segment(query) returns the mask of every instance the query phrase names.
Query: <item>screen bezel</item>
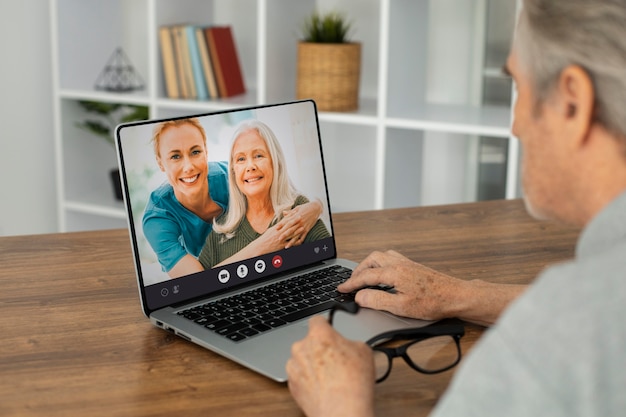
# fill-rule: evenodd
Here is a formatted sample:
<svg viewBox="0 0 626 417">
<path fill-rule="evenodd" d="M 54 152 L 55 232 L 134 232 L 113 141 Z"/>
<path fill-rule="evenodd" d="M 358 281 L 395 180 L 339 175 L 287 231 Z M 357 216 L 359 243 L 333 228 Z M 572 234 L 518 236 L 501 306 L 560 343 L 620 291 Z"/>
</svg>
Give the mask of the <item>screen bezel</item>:
<svg viewBox="0 0 626 417">
<path fill-rule="evenodd" d="M 115 131 L 116 146 L 124 199 L 138 285 L 143 312 L 148 316 L 154 311 L 164 307 L 193 301 L 201 297 L 217 296 L 250 285 L 255 285 L 266 280 L 270 280 L 282 274 L 286 275 L 301 268 L 336 258 L 336 249 L 327 181 L 317 109 L 314 100 L 298 100 L 289 102 L 233 108 L 211 112 L 125 123 L 118 125 Z M 319 241 L 305 243 L 299 246 L 266 254 L 219 268 L 215 268 L 178 278 L 146 285 L 138 241 L 138 226 L 133 211 L 127 166 L 124 153 L 124 131 L 139 126 L 153 125 L 169 120 L 185 119 L 193 117 L 204 118 L 262 111 L 284 109 L 288 106 L 299 106 L 310 106 L 311 115 L 314 119 L 321 170 L 323 189 L 322 198 L 327 218 L 327 224 L 331 237 Z M 239 264 L 245 264 L 250 268 L 257 259 L 263 259 L 269 267 L 253 279 L 240 281 L 235 275 L 227 285 L 216 286 L 208 283 L 215 283 L 219 273 L 224 269 L 233 271 Z M 271 268 L 271 259 L 278 255 L 284 260 L 280 268 Z M 190 291 L 179 291 L 174 295 L 177 286 L 187 289 L 193 287 Z M 167 289 L 168 295 L 159 297 Z M 206 282 L 204 286 L 197 284 Z M 151 146 L 148 151 L 153 153 Z"/>
</svg>

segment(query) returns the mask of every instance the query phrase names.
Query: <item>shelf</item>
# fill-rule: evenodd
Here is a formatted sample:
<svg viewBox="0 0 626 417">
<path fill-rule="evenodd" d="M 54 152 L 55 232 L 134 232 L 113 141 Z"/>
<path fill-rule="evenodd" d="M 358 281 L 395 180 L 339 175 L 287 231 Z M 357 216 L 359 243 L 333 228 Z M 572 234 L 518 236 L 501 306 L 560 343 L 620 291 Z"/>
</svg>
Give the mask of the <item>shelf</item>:
<svg viewBox="0 0 626 417">
<path fill-rule="evenodd" d="M 89 202 L 68 200 L 65 202 L 65 206 L 68 210 L 83 213 L 126 220 L 126 212 L 121 203 L 118 205 L 108 207 L 107 203 Z"/>
<path fill-rule="evenodd" d="M 484 0 L 460 3 L 456 0 L 200 0 L 50 0 L 51 26 L 59 223 L 61 231 L 85 228 L 120 227 L 126 215 L 122 203 L 114 200 L 107 172 L 118 165 L 112 147 L 75 126 L 87 116 L 76 101 L 86 100 L 148 106 L 151 118 L 176 117 L 295 100 L 298 37 L 304 17 L 316 9 L 346 11 L 353 24 L 352 39 L 362 43 L 359 108 L 350 112 L 319 112 L 319 119 L 332 211 L 353 211 L 426 204 L 471 201 L 481 174 L 506 172 L 506 198 L 519 195 L 517 173 L 518 147 L 510 138 L 511 102 L 511 80 L 500 73 L 510 41 L 515 0 Z M 181 24 L 232 26 L 247 93 L 232 98 L 201 101 L 166 98 L 158 37 L 159 26 Z M 94 89 L 94 83 L 115 49 L 121 47 L 146 86 L 140 91 L 119 94 Z M 484 136 L 496 140 L 506 153 L 479 153 Z M 481 162 L 495 169 L 480 170 Z"/>
<path fill-rule="evenodd" d="M 323 121 L 340 123 L 374 125 L 379 122 L 379 118 L 377 114 L 378 103 L 376 99 L 366 98 L 362 97 L 359 101 L 359 105 L 357 110 L 350 112 L 319 112 L 319 119 Z"/>
<path fill-rule="evenodd" d="M 484 77 L 493 78 L 499 78 L 509 80 L 511 79 L 511 77 L 505 74 L 502 67 L 485 67 L 483 70 L 483 75 Z"/>
<path fill-rule="evenodd" d="M 75 188 L 67 190 L 64 205 L 69 210 L 103 216 L 124 219 L 126 218 L 126 214 L 123 201 L 117 200 L 114 195 L 112 184 L 108 178 L 99 178 L 93 187 L 86 190 L 80 190 Z M 104 172 L 102 177 L 107 176 Z"/>
<path fill-rule="evenodd" d="M 393 110 L 394 117 L 387 118 L 387 125 L 391 127 L 438 131 L 456 133 L 464 133 L 476 135 L 493 136 L 506 138 L 510 137 L 510 111 L 509 107 L 487 106 L 480 107 L 444 104 L 431 104 L 417 108 L 397 108 Z"/>
<path fill-rule="evenodd" d="M 127 226 L 127 220 L 109 216 L 105 216 L 98 214 L 92 214 L 88 212 L 68 210 L 67 222 L 66 222 L 64 231 L 73 232 L 75 231 L 94 230 L 94 224 L 98 226 L 99 229 L 125 229 Z"/>
<path fill-rule="evenodd" d="M 93 101 L 142 105 L 150 106 L 151 100 L 145 91 L 140 91 L 129 93 L 115 93 L 90 89 L 64 89 L 59 91 L 58 95 L 60 99 Z"/>
<path fill-rule="evenodd" d="M 257 94 L 255 90 L 248 89 L 247 93 L 241 95 L 213 100 L 190 100 L 176 99 L 160 98 L 154 101 L 157 109 L 166 109 L 191 111 L 199 113 L 204 113 L 212 111 L 218 111 L 238 107 L 252 106 L 257 104 Z"/>
</svg>

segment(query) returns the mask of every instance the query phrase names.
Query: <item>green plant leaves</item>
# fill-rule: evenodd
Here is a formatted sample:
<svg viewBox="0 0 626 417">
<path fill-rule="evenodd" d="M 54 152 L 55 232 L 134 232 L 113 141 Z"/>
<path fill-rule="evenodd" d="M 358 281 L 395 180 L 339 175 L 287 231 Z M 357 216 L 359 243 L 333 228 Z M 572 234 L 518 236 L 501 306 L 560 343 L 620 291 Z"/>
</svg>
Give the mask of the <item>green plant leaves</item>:
<svg viewBox="0 0 626 417">
<path fill-rule="evenodd" d="M 306 19 L 303 26 L 303 39 L 305 42 L 324 43 L 344 43 L 349 42 L 347 37 L 352 25 L 346 19 L 344 15 L 334 12 L 329 13 L 322 15 L 315 11 L 311 16 Z"/>
<path fill-rule="evenodd" d="M 113 131 L 118 124 L 133 121 L 149 119 L 149 110 L 147 106 L 141 106 L 128 104 L 110 103 L 82 100 L 77 102 L 88 114 L 92 114 L 96 119 L 87 119 L 82 122 L 77 122 L 76 126 L 103 138 L 112 145 L 114 146 Z"/>
</svg>

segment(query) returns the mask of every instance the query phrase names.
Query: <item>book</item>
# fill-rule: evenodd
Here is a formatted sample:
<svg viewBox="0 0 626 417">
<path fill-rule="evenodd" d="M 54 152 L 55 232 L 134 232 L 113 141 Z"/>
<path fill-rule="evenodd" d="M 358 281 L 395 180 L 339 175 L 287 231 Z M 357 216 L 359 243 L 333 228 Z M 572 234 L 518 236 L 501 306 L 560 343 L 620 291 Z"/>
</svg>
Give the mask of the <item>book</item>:
<svg viewBox="0 0 626 417">
<path fill-rule="evenodd" d="M 178 27 L 180 35 L 182 58 L 184 74 L 184 78 L 187 85 L 189 94 L 188 98 L 193 99 L 197 99 L 197 89 L 195 83 L 193 72 L 189 47 L 189 42 L 187 38 L 187 33 L 185 24 Z"/>
<path fill-rule="evenodd" d="M 178 45 L 179 57 L 179 74 L 181 77 L 180 83 L 183 87 L 183 92 L 185 93 L 182 98 L 195 99 L 199 96 L 196 91 L 196 85 L 193 76 L 193 70 L 191 67 L 191 56 L 189 52 L 189 42 L 187 39 L 187 32 L 185 25 L 175 25 L 172 29 L 176 35 Z"/>
<path fill-rule="evenodd" d="M 212 64 L 208 48 L 208 44 L 205 35 L 205 29 L 201 27 L 196 27 L 195 32 L 199 55 L 202 65 L 205 82 L 208 92 L 209 97 L 213 99 L 219 98 L 219 94 L 216 83 Z"/>
<path fill-rule="evenodd" d="M 215 26 L 206 28 L 206 33 L 209 46 L 209 50 L 218 87 L 220 97 L 228 97 L 240 94 L 245 93 L 245 86 L 234 40 L 230 26 Z"/>
<path fill-rule="evenodd" d="M 186 73 L 184 66 L 183 51 L 183 43 L 181 38 L 180 27 L 178 26 L 171 26 L 170 29 L 172 36 L 172 41 L 176 63 L 176 69 L 178 84 L 180 91 L 179 98 L 190 98 L 190 91 L 187 78 Z"/>
<path fill-rule="evenodd" d="M 204 72 L 197 41 L 196 34 L 196 27 L 188 25 L 184 28 L 186 32 L 186 40 L 187 38 L 190 61 L 197 99 L 200 100 L 208 100 L 208 92 L 205 80 Z"/>
<path fill-rule="evenodd" d="M 159 28 L 159 40 L 161 55 L 162 65 L 167 97 L 170 98 L 180 98 L 180 92 L 178 87 L 178 83 L 176 69 L 176 59 L 172 39 L 172 35 L 169 27 L 164 26 Z"/>
</svg>

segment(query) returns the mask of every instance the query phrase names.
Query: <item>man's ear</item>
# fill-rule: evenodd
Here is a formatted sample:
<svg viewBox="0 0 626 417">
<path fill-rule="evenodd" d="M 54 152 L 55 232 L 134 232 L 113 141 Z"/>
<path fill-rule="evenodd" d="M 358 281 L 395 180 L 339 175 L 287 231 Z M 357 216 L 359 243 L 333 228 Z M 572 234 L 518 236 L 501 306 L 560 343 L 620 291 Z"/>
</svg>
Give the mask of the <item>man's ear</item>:
<svg viewBox="0 0 626 417">
<path fill-rule="evenodd" d="M 575 65 L 570 65 L 563 69 L 560 75 L 558 85 L 559 106 L 563 124 L 564 133 L 576 143 L 580 145 L 584 144 L 593 121 L 595 91 L 592 80 L 587 72 L 579 66 Z"/>
</svg>

